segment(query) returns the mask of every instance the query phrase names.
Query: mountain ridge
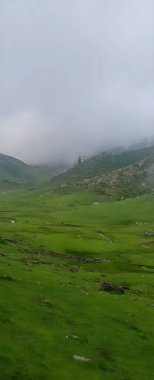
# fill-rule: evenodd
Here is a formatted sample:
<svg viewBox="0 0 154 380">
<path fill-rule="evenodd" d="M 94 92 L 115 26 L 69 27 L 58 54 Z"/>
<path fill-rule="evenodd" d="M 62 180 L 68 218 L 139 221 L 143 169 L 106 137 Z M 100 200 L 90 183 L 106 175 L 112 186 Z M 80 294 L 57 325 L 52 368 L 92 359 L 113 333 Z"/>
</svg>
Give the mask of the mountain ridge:
<svg viewBox="0 0 154 380">
<path fill-rule="evenodd" d="M 16 158 L 0 153 L 0 189 L 12 189 L 28 187 L 35 187 L 40 186 L 45 189 L 65 193 L 77 191 L 93 190 L 105 195 L 115 195 L 119 197 L 143 194 L 154 189 L 154 146 L 144 147 L 146 148 L 127 150 L 118 153 L 110 152 L 103 152 L 93 156 L 83 161 L 79 160 L 71 169 L 66 170 L 64 166 L 31 166 Z"/>
<path fill-rule="evenodd" d="M 68 192 L 76 190 L 84 190 L 93 189 L 105 194 L 111 194 L 116 193 L 120 196 L 136 195 L 141 194 L 149 190 L 153 190 L 154 184 L 154 146 L 150 146 L 142 149 L 135 149 L 116 154 L 107 152 L 100 153 L 76 165 L 71 169 L 60 175 L 51 179 L 50 183 L 51 189 Z"/>
</svg>

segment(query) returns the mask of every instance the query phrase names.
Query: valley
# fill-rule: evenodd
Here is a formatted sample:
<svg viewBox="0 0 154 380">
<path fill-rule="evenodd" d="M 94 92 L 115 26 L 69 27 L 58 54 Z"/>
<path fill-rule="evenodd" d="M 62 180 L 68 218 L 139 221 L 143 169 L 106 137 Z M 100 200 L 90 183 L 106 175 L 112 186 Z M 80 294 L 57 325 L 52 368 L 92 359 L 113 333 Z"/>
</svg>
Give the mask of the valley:
<svg viewBox="0 0 154 380">
<path fill-rule="evenodd" d="M 154 380 L 154 74 L 154 1 L 116 0 L 75 0 L 44 0 L 1 0 L 0 5 L 1 16 L 0 21 L 0 150 L 0 380 Z"/>
<path fill-rule="evenodd" d="M 0 326 L 1 330 L 0 349 L 0 371 L 2 379 L 39 380 L 82 379 L 139 380 L 153 380 L 154 319 L 153 277 L 154 269 L 154 194 L 149 194 L 124 200 L 107 202 L 105 196 L 92 191 L 80 191 L 69 194 L 58 194 L 38 188 L 31 190 L 20 190 L 7 193 L 1 192 L 0 201 L 0 278 L 1 293 L 0 302 Z"/>
</svg>

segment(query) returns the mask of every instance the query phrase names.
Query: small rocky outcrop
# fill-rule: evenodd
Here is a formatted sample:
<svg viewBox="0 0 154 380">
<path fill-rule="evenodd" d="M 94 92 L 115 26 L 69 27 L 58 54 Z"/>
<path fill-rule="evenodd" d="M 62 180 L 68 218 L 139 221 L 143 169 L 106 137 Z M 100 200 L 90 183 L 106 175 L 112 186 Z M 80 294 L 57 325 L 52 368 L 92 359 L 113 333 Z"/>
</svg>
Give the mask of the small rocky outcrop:
<svg viewBox="0 0 154 380">
<path fill-rule="evenodd" d="M 103 282 L 101 285 L 101 289 L 99 290 L 111 293 L 122 294 L 124 294 L 125 290 L 129 288 L 125 286 L 121 286 L 114 284 L 113 284 L 109 282 Z"/>
</svg>

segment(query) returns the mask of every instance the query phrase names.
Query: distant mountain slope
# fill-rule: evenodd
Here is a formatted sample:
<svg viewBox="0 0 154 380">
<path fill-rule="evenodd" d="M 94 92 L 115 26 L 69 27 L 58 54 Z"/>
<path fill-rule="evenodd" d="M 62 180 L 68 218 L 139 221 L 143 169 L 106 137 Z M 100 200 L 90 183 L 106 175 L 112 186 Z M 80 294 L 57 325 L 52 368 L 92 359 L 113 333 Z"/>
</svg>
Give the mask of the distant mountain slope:
<svg viewBox="0 0 154 380">
<path fill-rule="evenodd" d="M 111 194 L 116 193 L 122 196 L 141 194 L 147 191 L 153 189 L 154 185 L 154 146 L 136 150 L 126 151 L 118 154 L 108 153 L 102 153 L 90 158 L 74 167 L 70 170 L 50 180 L 50 184 L 51 188 L 68 192 L 73 190 L 94 189 L 105 194 Z"/>
<path fill-rule="evenodd" d="M 23 186 L 32 185 L 37 181 L 38 182 L 39 181 L 39 177 L 36 170 L 27 165 L 21 161 L 12 157 L 4 155 L 5 154 L 0 154 L 0 188 L 15 188 Z"/>
<path fill-rule="evenodd" d="M 28 165 L 21 161 L 15 158 L 2 154 L 0 154 L 0 189 L 8 189 L 25 187 L 34 186 L 42 183 L 43 182 L 48 181 L 53 175 L 60 174 L 58 173 L 64 169 L 62 169 L 48 166 L 48 167 L 43 166 L 35 167 Z"/>
</svg>

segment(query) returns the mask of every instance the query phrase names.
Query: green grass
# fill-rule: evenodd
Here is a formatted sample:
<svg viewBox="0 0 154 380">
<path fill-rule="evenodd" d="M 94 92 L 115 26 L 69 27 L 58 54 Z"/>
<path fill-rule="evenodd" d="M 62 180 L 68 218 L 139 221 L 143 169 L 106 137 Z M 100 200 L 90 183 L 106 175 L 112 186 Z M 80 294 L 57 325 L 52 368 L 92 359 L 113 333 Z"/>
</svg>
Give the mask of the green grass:
<svg viewBox="0 0 154 380">
<path fill-rule="evenodd" d="M 2 380 L 70 380 L 74 379 L 89 380 L 152 380 L 154 376 L 153 354 L 154 348 L 154 313 L 153 284 L 154 262 L 154 246 L 148 245 L 154 238 L 145 236 L 145 231 L 154 230 L 154 195 L 144 196 L 119 202 L 105 203 L 103 196 L 92 193 L 75 193 L 71 195 L 54 196 L 55 194 L 36 191 L 19 191 L 0 195 L 0 255 L 0 292 L 0 372 Z M 127 285 L 129 289 L 125 291 L 125 295 L 111 294 L 99 290 L 102 281 L 109 281 L 118 285 Z M 91 359 L 89 362 L 74 361 L 73 355 L 78 355 Z M 101 258 L 105 260 L 98 263 L 91 263 L 83 259 Z M 44 304 L 42 300 L 48 300 L 49 304 Z M 70 270 L 75 267 L 75 273 Z M 11 223 L 12 218 L 16 223 Z"/>
</svg>

